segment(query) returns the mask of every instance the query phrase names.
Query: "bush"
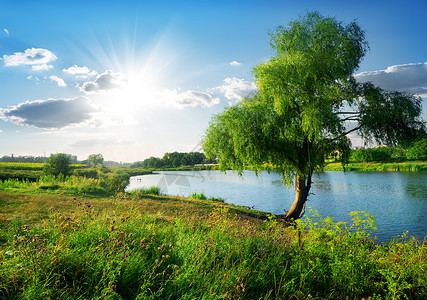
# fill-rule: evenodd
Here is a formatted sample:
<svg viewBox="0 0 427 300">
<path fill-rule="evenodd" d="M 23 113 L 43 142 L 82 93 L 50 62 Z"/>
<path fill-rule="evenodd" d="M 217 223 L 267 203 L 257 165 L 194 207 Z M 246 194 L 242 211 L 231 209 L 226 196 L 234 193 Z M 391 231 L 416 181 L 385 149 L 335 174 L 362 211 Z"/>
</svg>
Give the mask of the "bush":
<svg viewBox="0 0 427 300">
<path fill-rule="evenodd" d="M 155 186 L 152 186 L 148 188 L 142 188 L 135 190 L 131 191 L 130 194 L 135 196 L 137 197 L 143 195 L 162 195 L 161 190 L 159 187 Z"/>
<path fill-rule="evenodd" d="M 412 160 L 416 160 L 427 161 L 427 139 L 423 139 L 418 141 L 410 148 L 409 148 L 406 154 L 407 159 Z"/>
<path fill-rule="evenodd" d="M 98 178 L 98 173 L 97 169 L 93 168 L 89 168 L 91 169 L 75 169 L 73 173 L 76 176 L 80 176 L 88 178 L 92 178 L 94 179 Z"/>
<path fill-rule="evenodd" d="M 194 192 L 190 195 L 190 198 L 202 200 L 207 200 L 207 197 L 202 193 L 198 193 L 198 194 Z"/>
<path fill-rule="evenodd" d="M 51 154 L 47 162 L 43 167 L 43 173 L 49 175 L 59 176 L 61 173 L 64 177 L 70 175 L 71 171 L 71 157 L 68 155 L 63 153 L 59 153 L 57 154 Z"/>
</svg>

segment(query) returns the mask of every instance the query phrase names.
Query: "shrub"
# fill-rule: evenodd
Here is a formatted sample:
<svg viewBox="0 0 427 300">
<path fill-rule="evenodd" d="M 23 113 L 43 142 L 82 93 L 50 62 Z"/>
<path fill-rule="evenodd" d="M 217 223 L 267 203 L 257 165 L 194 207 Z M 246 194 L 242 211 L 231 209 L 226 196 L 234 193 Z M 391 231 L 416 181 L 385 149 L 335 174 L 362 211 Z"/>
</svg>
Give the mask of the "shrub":
<svg viewBox="0 0 427 300">
<path fill-rule="evenodd" d="M 44 174 L 57 176 L 61 174 L 64 176 L 68 176 L 71 172 L 71 160 L 70 155 L 69 155 L 62 153 L 58 153 L 56 154 L 51 154 L 47 162 L 43 167 L 43 170 Z"/>
<path fill-rule="evenodd" d="M 202 200 L 207 200 L 207 197 L 202 193 L 197 193 L 193 192 L 190 196 L 190 198 Z"/>
<path fill-rule="evenodd" d="M 144 195 L 162 195 L 161 190 L 159 187 L 155 186 L 152 186 L 148 188 L 142 188 L 135 190 L 131 191 L 130 194 L 139 197 L 137 196 Z"/>
<path fill-rule="evenodd" d="M 418 141 L 410 148 L 409 148 L 406 154 L 407 159 L 412 160 L 416 160 L 427 161 L 427 139 L 423 139 Z"/>
</svg>

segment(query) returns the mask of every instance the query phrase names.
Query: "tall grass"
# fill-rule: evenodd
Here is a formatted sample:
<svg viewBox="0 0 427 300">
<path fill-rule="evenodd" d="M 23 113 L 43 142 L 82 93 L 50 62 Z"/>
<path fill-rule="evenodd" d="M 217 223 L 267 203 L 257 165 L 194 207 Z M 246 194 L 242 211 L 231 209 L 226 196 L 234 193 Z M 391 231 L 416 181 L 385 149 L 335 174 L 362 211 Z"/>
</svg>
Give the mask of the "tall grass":
<svg viewBox="0 0 427 300">
<path fill-rule="evenodd" d="M 40 176 L 40 178 L 35 181 L 12 179 L 8 179 L 0 182 L 0 190 L 8 191 L 32 193 L 38 193 L 42 192 L 47 193 L 58 193 L 72 195 L 84 196 L 103 197 L 115 195 L 118 192 L 123 192 L 128 183 L 128 177 L 112 173 L 102 174 L 99 179 L 76 176 L 65 177 L 61 176 L 57 177 L 50 175 Z"/>
<path fill-rule="evenodd" d="M 9 298 L 40 299 L 54 298 L 71 299 L 296 299 L 320 298 L 339 299 L 369 297 L 394 299 L 401 298 L 423 299 L 427 294 L 427 248 L 416 240 L 404 236 L 383 245 L 376 245 L 369 232 L 374 226 L 373 217 L 363 213 L 354 213 L 353 224 L 337 223 L 330 218 L 325 219 L 316 213 L 293 229 L 285 227 L 273 217 L 264 222 L 249 219 L 243 215 L 231 213 L 225 204 L 211 202 L 213 209 L 203 209 L 197 205 L 206 201 L 184 202 L 178 198 L 136 198 L 132 201 L 132 195 L 121 194 L 109 208 L 99 209 L 92 202 L 83 199 L 70 201 L 71 208 L 67 210 L 52 210 L 47 217 L 31 225 L 23 218 L 13 218 L 8 221 L 6 230 L 2 232 L 4 241 L 0 245 L 0 297 Z M 157 201 L 158 212 L 148 212 L 147 207 Z M 167 209 L 176 204 L 181 208 L 173 211 Z"/>
<path fill-rule="evenodd" d="M 140 188 L 132 191 L 129 193 L 135 197 L 139 197 L 145 195 L 162 195 L 161 189 L 159 187 L 155 186 L 150 186 L 152 187 L 144 188 Z"/>
</svg>

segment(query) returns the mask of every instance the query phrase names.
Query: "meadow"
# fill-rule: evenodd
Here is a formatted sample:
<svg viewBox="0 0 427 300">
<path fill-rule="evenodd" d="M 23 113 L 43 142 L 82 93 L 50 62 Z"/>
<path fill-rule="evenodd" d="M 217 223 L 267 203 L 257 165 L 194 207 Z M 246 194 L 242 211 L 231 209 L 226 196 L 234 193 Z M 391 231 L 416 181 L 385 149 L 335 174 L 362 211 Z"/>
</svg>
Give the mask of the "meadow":
<svg viewBox="0 0 427 300">
<path fill-rule="evenodd" d="M 0 298 L 9 299 L 264 299 L 425 299 L 427 295 L 427 241 L 420 241 L 404 235 L 387 243 L 379 244 L 372 237 L 375 227 L 374 217 L 362 212 L 352 212 L 353 224 L 348 224 L 321 217 L 316 211 L 309 211 L 309 218 L 290 227 L 280 222 L 273 215 L 232 205 L 198 194 L 192 198 L 166 197 L 156 188 L 124 194 L 122 178 L 116 172 L 97 179 L 75 176 L 64 178 L 43 177 L 35 182 L 5 180 L 0 185 Z"/>
</svg>

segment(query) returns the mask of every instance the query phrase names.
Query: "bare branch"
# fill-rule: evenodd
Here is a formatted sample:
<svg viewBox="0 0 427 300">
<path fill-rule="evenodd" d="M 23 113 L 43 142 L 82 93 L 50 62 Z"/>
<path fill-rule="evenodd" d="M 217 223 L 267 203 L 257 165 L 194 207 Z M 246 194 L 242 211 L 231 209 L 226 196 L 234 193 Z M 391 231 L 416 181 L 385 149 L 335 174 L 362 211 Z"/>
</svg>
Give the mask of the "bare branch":
<svg viewBox="0 0 427 300">
<path fill-rule="evenodd" d="M 363 127 L 363 124 L 360 124 L 360 125 L 346 132 L 339 136 L 341 137 L 345 136 L 351 133 L 352 132 L 356 131 Z"/>
<path fill-rule="evenodd" d="M 352 117 L 348 117 L 341 120 L 342 121 L 359 121 L 362 119 L 353 116 Z"/>
</svg>

